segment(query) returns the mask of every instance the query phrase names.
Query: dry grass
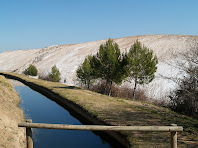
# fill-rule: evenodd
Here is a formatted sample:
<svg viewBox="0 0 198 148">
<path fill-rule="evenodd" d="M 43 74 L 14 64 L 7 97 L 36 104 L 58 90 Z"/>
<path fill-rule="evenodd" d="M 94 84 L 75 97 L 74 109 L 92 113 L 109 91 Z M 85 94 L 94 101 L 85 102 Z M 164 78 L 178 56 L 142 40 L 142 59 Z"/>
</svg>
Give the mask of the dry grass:
<svg viewBox="0 0 198 148">
<path fill-rule="evenodd" d="M 179 147 L 194 147 L 198 146 L 198 120 L 196 120 L 186 116 L 178 114 L 169 110 L 166 108 L 156 106 L 149 103 L 141 102 L 143 101 L 138 101 L 128 100 L 120 98 L 115 98 L 107 96 L 79 88 L 75 87 L 70 87 L 59 83 L 55 83 L 47 81 L 33 79 L 28 77 L 17 74 L 10 74 L 19 77 L 27 81 L 35 83 L 35 84 L 43 86 L 74 102 L 89 112 L 94 116 L 110 125 L 148 125 L 146 126 L 153 125 L 162 125 L 160 126 L 169 125 L 174 123 L 180 126 L 184 126 L 184 132 L 178 134 L 179 140 Z M 123 132 L 126 136 L 131 142 L 134 147 L 169 147 L 169 140 L 170 134 L 161 132 L 162 133 L 142 132 L 144 133 L 136 132 Z"/>
<path fill-rule="evenodd" d="M 24 118 L 22 110 L 18 107 L 20 100 L 18 95 L 14 90 L 12 85 L 2 76 L 0 76 L 0 147 L 4 148 L 12 148 L 10 147 L 20 148 L 25 147 L 25 130 L 22 128 L 18 128 L 18 122 L 24 121 Z"/>
</svg>

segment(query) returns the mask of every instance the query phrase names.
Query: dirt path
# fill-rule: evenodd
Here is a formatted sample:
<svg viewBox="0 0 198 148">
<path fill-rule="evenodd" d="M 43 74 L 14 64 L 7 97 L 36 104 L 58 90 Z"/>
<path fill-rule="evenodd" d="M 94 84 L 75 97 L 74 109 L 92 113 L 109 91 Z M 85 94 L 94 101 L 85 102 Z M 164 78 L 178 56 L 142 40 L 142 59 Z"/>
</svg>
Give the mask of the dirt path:
<svg viewBox="0 0 198 148">
<path fill-rule="evenodd" d="M 25 130 L 22 128 L 18 128 L 18 122 L 24 121 L 24 117 L 23 112 L 19 107 L 20 100 L 18 95 L 13 88 L 12 84 L 2 76 L 0 76 L 0 148 L 23 148 L 26 146 L 25 139 Z"/>
</svg>

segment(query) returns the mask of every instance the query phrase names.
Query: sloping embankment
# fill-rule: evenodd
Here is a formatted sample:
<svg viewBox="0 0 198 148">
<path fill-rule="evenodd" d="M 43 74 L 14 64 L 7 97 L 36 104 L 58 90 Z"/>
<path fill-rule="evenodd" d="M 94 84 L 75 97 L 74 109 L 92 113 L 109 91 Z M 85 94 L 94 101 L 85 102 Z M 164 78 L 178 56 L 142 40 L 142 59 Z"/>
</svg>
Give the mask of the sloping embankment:
<svg viewBox="0 0 198 148">
<path fill-rule="evenodd" d="M 86 121 L 91 124 L 123 125 L 140 125 L 156 125 L 160 126 L 169 125 L 173 123 L 184 127 L 184 132 L 178 134 L 178 147 L 194 147 L 198 146 L 198 121 L 183 115 L 177 114 L 165 108 L 155 106 L 151 104 L 119 98 L 114 98 L 106 96 L 93 92 L 85 90 L 75 87 L 67 86 L 59 83 L 55 83 L 46 81 L 33 79 L 23 75 L 7 73 L 0 73 L 1 74 L 7 77 L 18 80 L 29 86 L 35 90 L 43 94 L 49 98 L 55 101 L 75 114 L 75 118 L 76 117 L 82 121 Z M 117 141 L 119 141 L 123 146 L 127 147 L 131 146 L 136 147 L 169 147 L 169 141 L 170 133 L 158 132 L 127 132 L 117 133 L 111 132 L 113 133 L 107 133 Z"/>
<path fill-rule="evenodd" d="M 25 129 L 23 128 L 19 128 L 18 126 L 18 122 L 20 122 L 24 121 L 24 117 L 23 112 L 19 107 L 20 100 L 18 95 L 13 88 L 13 86 L 2 76 L 0 76 L 0 147 L 3 148 L 25 148 L 26 144 L 25 139 Z"/>
</svg>

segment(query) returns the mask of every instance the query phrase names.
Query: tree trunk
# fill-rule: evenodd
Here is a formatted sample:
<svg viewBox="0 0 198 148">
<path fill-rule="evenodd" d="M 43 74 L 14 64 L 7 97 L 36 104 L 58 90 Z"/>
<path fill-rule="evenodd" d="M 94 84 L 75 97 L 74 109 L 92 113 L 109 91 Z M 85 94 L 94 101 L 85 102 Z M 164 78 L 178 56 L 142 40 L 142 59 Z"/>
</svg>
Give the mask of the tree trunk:
<svg viewBox="0 0 198 148">
<path fill-rule="evenodd" d="M 108 80 L 106 80 L 105 91 L 104 89 L 104 94 L 106 94 L 108 82 Z"/>
<path fill-rule="evenodd" d="M 133 91 L 133 99 L 135 99 L 135 92 L 137 85 L 137 79 L 135 79 L 135 85 Z"/>
<path fill-rule="evenodd" d="M 111 89 L 112 91 L 112 80 L 110 83 L 109 96 L 111 96 L 111 91 L 112 93 Z"/>
<path fill-rule="evenodd" d="M 90 80 L 88 80 L 87 84 L 87 88 L 89 91 L 90 85 Z"/>
</svg>

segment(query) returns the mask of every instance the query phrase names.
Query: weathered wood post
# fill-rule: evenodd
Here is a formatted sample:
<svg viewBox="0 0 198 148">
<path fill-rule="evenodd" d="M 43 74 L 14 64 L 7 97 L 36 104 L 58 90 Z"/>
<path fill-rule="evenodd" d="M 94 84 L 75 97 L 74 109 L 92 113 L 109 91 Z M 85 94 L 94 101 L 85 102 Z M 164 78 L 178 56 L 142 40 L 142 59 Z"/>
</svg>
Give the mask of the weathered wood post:
<svg viewBox="0 0 198 148">
<path fill-rule="evenodd" d="M 33 144 L 32 135 L 32 129 L 28 127 L 26 127 L 26 138 L 27 144 L 27 148 L 33 148 Z M 31 123 L 32 123 L 32 120 L 31 119 L 27 119 L 26 122 Z"/>
<path fill-rule="evenodd" d="M 171 137 L 170 138 L 170 142 L 171 148 L 177 148 L 177 132 L 175 131 L 171 131 L 170 135 Z M 177 126 L 177 124 L 170 124 L 173 126 Z"/>
</svg>

